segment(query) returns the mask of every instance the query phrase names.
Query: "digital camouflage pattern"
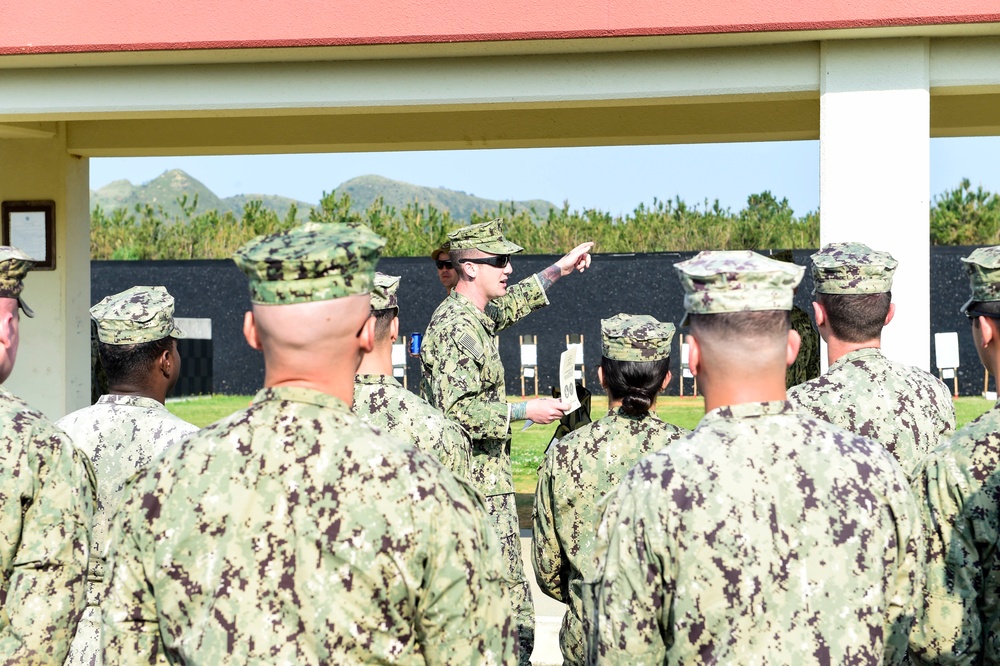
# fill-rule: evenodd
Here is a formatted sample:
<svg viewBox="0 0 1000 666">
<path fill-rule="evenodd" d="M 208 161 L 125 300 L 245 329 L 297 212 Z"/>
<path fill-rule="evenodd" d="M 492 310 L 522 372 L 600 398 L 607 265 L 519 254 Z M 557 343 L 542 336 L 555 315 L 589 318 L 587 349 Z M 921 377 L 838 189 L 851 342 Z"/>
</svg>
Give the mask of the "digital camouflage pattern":
<svg viewBox="0 0 1000 666">
<path fill-rule="evenodd" d="M 708 412 L 691 435 L 639 461 L 608 501 L 595 546 L 597 571 L 586 615 L 590 655 L 607 664 L 868 664 L 897 664 L 905 657 L 908 635 L 923 588 L 923 545 L 919 514 L 902 469 L 880 445 L 804 415 L 785 401 L 726 406 Z"/>
<path fill-rule="evenodd" d="M 788 310 L 792 308 L 793 291 L 802 279 L 804 269 L 796 265 L 774 260 L 750 251 L 703 251 L 691 259 L 674 265 L 684 291 L 684 305 L 686 313 L 682 326 L 688 324 L 688 314 L 711 314 L 748 311 Z"/>
<path fill-rule="evenodd" d="M 916 367 L 904 365 L 886 358 L 878 348 L 864 348 L 845 354 L 829 367 L 826 373 L 815 379 L 788 390 L 788 399 L 811 415 L 878 442 L 894 454 L 907 473 L 911 473 L 922 458 L 941 443 L 944 437 L 954 431 L 956 424 L 955 407 L 949 390 L 938 378 Z"/>
<path fill-rule="evenodd" d="M 811 257 L 815 293 L 840 294 L 857 294 L 884 293 L 891 290 L 893 276 L 898 263 L 889 253 L 873 250 L 865 244 L 853 242 L 829 243 Z"/>
<path fill-rule="evenodd" d="M 5 459 L 0 468 L 0 665 L 61 665 L 71 645 L 78 620 L 86 604 L 86 584 L 91 522 L 95 507 L 93 472 L 86 457 L 75 449 L 68 438 L 42 415 L 0 386 L 0 454 Z"/>
<path fill-rule="evenodd" d="M 303 224 L 281 233 L 258 237 L 250 241 L 237 250 L 232 259 L 248 277 L 251 301 L 255 304 L 273 305 L 321 301 L 371 292 L 374 276 L 374 266 L 386 241 L 363 225 L 329 224 Z"/>
<path fill-rule="evenodd" d="M 164 287 L 134 286 L 126 291 L 106 297 L 90 309 L 91 316 L 97 323 L 99 341 L 106 344 L 121 345 L 140 344 L 160 340 L 167 337 L 184 338 L 185 334 L 174 322 L 174 299 Z"/>
<path fill-rule="evenodd" d="M 0 246 L 0 298 L 13 298 L 18 300 L 20 309 L 30 318 L 35 315 L 20 296 L 23 290 L 23 280 L 27 273 L 32 269 L 36 262 L 19 249 L 12 246 Z"/>
<path fill-rule="evenodd" d="M 105 549 L 111 521 L 120 506 L 126 481 L 174 442 L 197 431 L 197 427 L 173 415 L 159 401 L 141 396 L 103 395 L 95 405 L 74 412 L 60 419 L 56 425 L 67 433 L 77 448 L 85 453 L 92 462 L 97 482 L 97 506 L 91 534 L 91 553 L 87 586 L 87 607 L 80 621 L 66 664 L 85 666 L 101 664 L 100 645 L 100 606 L 104 597 Z"/>
<path fill-rule="evenodd" d="M 971 297 L 962 307 L 962 312 L 966 311 L 972 303 L 1000 301 L 1000 246 L 993 246 L 976 249 L 969 256 L 961 259 L 970 281 Z"/>
<path fill-rule="evenodd" d="M 522 247 L 506 239 L 503 235 L 502 227 L 503 219 L 498 218 L 485 222 L 461 227 L 448 234 L 450 251 L 468 249 L 476 249 L 491 254 L 513 254 L 523 251 Z"/>
<path fill-rule="evenodd" d="M 1000 663 L 1000 599 L 995 592 L 1000 586 L 1000 560 L 996 547 L 1000 537 L 1000 404 L 956 432 L 949 443 L 930 454 L 914 477 L 913 488 L 924 514 L 924 530 L 927 543 L 927 589 L 924 611 L 910 635 L 911 661 L 917 664 L 956 664 L 971 665 Z"/>
<path fill-rule="evenodd" d="M 520 532 L 514 493 L 489 496 L 484 498 L 486 508 L 493 529 L 500 542 L 502 572 L 510 605 L 516 617 L 519 648 L 518 665 L 528 666 L 534 646 L 535 615 L 530 587 L 525 574 L 520 538 Z"/>
<path fill-rule="evenodd" d="M 397 293 L 401 278 L 400 276 L 390 276 L 376 271 L 374 279 L 373 288 L 371 294 L 371 307 L 373 311 L 394 308 L 398 309 L 398 300 Z"/>
<path fill-rule="evenodd" d="M 102 610 L 105 658 L 112 663 L 267 664 L 367 664 L 512 663 L 516 653 L 515 627 L 502 584 L 496 541 L 483 520 L 484 506 L 473 490 L 424 453 L 372 430 L 335 397 L 303 387 L 262 389 L 247 408 L 177 444 L 129 483 L 124 503 L 112 526 L 108 595 Z"/>
<path fill-rule="evenodd" d="M 603 418 L 580 427 L 550 445 L 539 468 L 533 514 L 532 556 L 536 580 L 544 594 L 569 605 L 560 630 L 560 646 L 566 665 L 585 663 L 582 626 L 583 612 L 580 583 L 593 575 L 594 544 L 603 508 L 602 499 L 617 487 L 625 475 L 639 459 L 683 437 L 688 431 L 664 422 L 651 413 L 641 418 L 613 410 Z"/>
<path fill-rule="evenodd" d="M 518 616 L 521 645 L 521 663 L 527 663 L 533 645 L 534 611 L 522 561 L 511 468 L 510 407 L 506 400 L 504 371 L 499 352 L 495 321 L 489 314 L 482 312 L 464 295 L 453 291 L 436 309 L 425 332 L 421 356 L 424 383 L 429 389 L 431 403 L 460 425 L 469 435 L 472 443 L 471 482 L 485 497 L 510 578 L 509 592 Z M 493 313 L 511 323 L 548 302 L 538 278 L 532 275 L 522 289 L 509 290 L 501 300 L 503 308 Z"/>
<path fill-rule="evenodd" d="M 821 375 L 820 337 L 813 325 L 809 315 L 794 305 L 790 314 L 791 328 L 799 333 L 801 341 L 799 351 L 794 362 L 786 371 L 786 389 L 816 378 Z"/>
<path fill-rule="evenodd" d="M 662 360 L 669 357 L 672 342 L 676 329 L 672 323 L 662 323 L 648 315 L 630 315 L 621 313 L 611 318 L 601 320 L 602 350 L 603 356 L 611 360 L 641 362 Z"/>
<path fill-rule="evenodd" d="M 355 377 L 353 410 L 363 421 L 384 431 L 395 439 L 415 445 L 417 449 L 435 458 L 461 479 L 469 480 L 471 456 L 471 445 L 463 430 L 423 399 L 404 388 L 393 376 L 361 374 Z"/>
</svg>

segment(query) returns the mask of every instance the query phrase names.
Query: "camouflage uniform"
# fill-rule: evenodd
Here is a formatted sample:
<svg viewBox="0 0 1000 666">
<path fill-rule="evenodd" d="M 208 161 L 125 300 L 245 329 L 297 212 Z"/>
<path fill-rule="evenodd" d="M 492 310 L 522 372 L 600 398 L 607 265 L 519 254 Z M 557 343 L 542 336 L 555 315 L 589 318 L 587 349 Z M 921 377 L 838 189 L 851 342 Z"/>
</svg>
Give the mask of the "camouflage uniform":
<svg viewBox="0 0 1000 666">
<path fill-rule="evenodd" d="M 791 312 L 791 328 L 799 333 L 801 344 L 795 360 L 786 372 L 786 389 L 816 378 L 821 375 L 820 337 L 807 313 L 794 305 Z"/>
<path fill-rule="evenodd" d="M 80 621 L 66 664 L 85 666 L 100 663 L 100 606 L 104 597 L 105 546 L 111 521 L 121 502 L 126 481 L 139 470 L 145 467 L 171 443 L 197 431 L 197 427 L 173 415 L 157 400 L 144 396 L 111 394 L 102 396 L 95 405 L 73 412 L 56 423 L 92 461 L 97 479 L 98 503 L 92 533 L 92 552 L 88 574 L 87 607 Z M 179 337 L 184 335 L 173 322 L 174 300 L 163 287 L 134 287 L 124 292 L 108 297 L 90 309 L 101 343 L 129 345 L 151 342 L 168 336 Z"/>
<path fill-rule="evenodd" d="M 619 410 L 611 410 L 606 417 L 583 426 L 550 445 L 539 468 L 533 515 L 532 556 L 536 580 L 544 594 L 569 605 L 560 630 L 560 647 L 566 664 L 582 664 L 584 657 L 582 626 L 583 610 L 580 584 L 592 571 L 582 571 L 592 564 L 594 540 L 601 517 L 602 498 L 617 487 L 623 477 L 639 459 L 681 438 L 687 431 L 662 421 L 652 412 L 642 416 L 629 415 Z M 673 324 L 661 324 L 651 317 L 618 316 L 602 321 L 603 356 L 613 360 L 659 360 L 669 356 L 674 330 Z"/>
<path fill-rule="evenodd" d="M 880 445 L 798 412 L 786 401 L 726 405 L 708 412 L 691 435 L 640 461 L 610 498 L 596 539 L 597 569 L 587 616 L 590 656 L 608 663 L 869 664 L 896 663 L 903 657 L 914 610 L 922 589 L 922 540 L 917 509 L 899 464 Z M 688 312 L 703 314 L 791 308 L 792 289 L 802 270 L 745 253 L 704 253 L 678 265 Z"/>
<path fill-rule="evenodd" d="M 814 416 L 879 442 L 895 455 L 907 473 L 911 473 L 921 458 L 940 444 L 942 436 L 954 431 L 956 423 L 954 404 L 947 388 L 939 379 L 920 369 L 889 360 L 876 348 L 864 348 L 845 354 L 829 367 L 826 374 L 789 390 L 788 399 Z M 889 291 L 897 262 L 889 255 L 856 243 L 829 244 L 813 256 L 813 275 L 817 293 L 838 294 L 882 293 Z"/>
<path fill-rule="evenodd" d="M 516 511 L 510 456 L 510 407 L 506 400 L 504 370 L 499 353 L 496 317 L 479 310 L 471 300 L 454 290 L 434 312 L 425 333 L 421 357 L 424 378 L 430 389 L 431 403 L 464 428 L 472 440 L 471 481 L 484 496 L 500 542 L 507 569 L 506 578 L 513 582 L 510 590 L 517 612 L 522 645 L 521 663 L 526 663 L 533 646 L 534 610 L 521 556 L 520 533 Z M 493 254 L 509 254 L 521 251 L 520 247 L 503 238 L 499 220 L 465 227 L 449 234 L 452 250 L 475 248 Z M 537 288 L 509 291 L 499 312 L 501 320 L 513 322 L 549 302 L 538 283 Z"/>
<path fill-rule="evenodd" d="M 413 443 L 418 449 L 434 457 L 458 477 L 464 479 L 469 479 L 471 452 L 470 444 L 461 427 L 445 418 L 443 414 L 420 397 L 407 390 L 393 377 L 382 375 L 363 375 L 356 375 L 353 409 L 363 421 L 384 430 L 390 435 L 402 441 Z"/>
<path fill-rule="evenodd" d="M 927 544 L 927 590 L 924 611 L 910 635 L 911 661 L 921 664 L 1000 664 L 1000 599 L 995 592 L 1000 586 L 1000 558 L 995 547 L 1000 540 L 1000 416 L 999 404 L 958 431 L 948 443 L 929 455 L 914 476 L 913 487 L 924 513 L 924 525 Z M 963 312 L 975 311 L 975 303 L 1000 301 L 1000 247 L 980 248 L 963 260 L 970 277 L 972 297 L 963 307 Z"/>
<path fill-rule="evenodd" d="M 90 526 L 95 506 L 93 473 L 86 457 L 74 449 L 69 439 L 40 413 L 0 386 L 0 455 L 5 459 L 0 468 L 0 663 L 7 665 L 62 664 L 85 605 Z M 19 299 L 23 277 L 34 263 L 15 248 L 0 247 L 0 297 Z M 31 316 L 29 307 L 22 305 L 26 315 Z"/>
<path fill-rule="evenodd" d="M 262 389 L 250 407 L 203 430 L 168 451 L 128 485 L 125 501 L 112 526 L 108 593 L 103 610 L 105 656 L 112 662 L 213 664 L 510 663 L 516 655 L 515 624 L 501 584 L 497 545 L 482 517 L 483 506 L 472 489 L 417 449 L 380 434 L 359 420 L 342 400 L 312 389 L 290 386 Z M 248 275 L 254 303 L 300 303 L 366 293 L 371 287 L 374 260 L 383 241 L 364 229 L 327 225 L 304 227 L 252 241 L 236 253 L 237 263 Z"/>
</svg>

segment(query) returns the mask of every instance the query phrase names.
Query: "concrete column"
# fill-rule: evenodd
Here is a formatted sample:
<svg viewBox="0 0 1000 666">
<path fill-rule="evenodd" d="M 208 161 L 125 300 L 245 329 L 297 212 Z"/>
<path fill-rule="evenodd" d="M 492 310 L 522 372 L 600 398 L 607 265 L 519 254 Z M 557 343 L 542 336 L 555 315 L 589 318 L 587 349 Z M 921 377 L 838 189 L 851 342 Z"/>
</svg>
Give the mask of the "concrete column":
<svg viewBox="0 0 1000 666">
<path fill-rule="evenodd" d="M 893 359 L 929 370 L 930 360 L 929 257 L 929 42 L 925 38 L 826 42 L 821 46 L 820 194 L 821 242 L 861 241 L 876 249 L 889 251 L 899 262 L 892 289 L 897 314 L 883 335 L 883 350 Z"/>
<path fill-rule="evenodd" d="M 53 420 L 90 403 L 90 382 L 89 306 L 90 302 L 89 223 L 89 159 L 67 154 L 65 123 L 57 123 L 51 138 L 0 139 L 0 201 L 53 200 L 55 204 L 55 231 L 56 269 L 52 271 L 34 271 L 27 276 L 23 296 L 35 313 L 34 319 L 21 316 L 20 344 L 14 369 L 4 386 Z"/>
</svg>

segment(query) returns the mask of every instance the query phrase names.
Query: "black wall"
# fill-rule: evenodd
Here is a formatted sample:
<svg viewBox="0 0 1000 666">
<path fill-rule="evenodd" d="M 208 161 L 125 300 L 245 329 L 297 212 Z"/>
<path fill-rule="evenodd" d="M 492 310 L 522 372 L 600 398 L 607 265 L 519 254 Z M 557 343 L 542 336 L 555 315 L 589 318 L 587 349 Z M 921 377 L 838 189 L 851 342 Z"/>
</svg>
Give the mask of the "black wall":
<svg viewBox="0 0 1000 666">
<path fill-rule="evenodd" d="M 679 323 L 683 315 L 683 301 L 673 264 L 694 256 L 694 252 L 629 255 L 595 255 L 592 267 L 582 274 L 574 274 L 559 281 L 549 291 L 551 304 L 500 334 L 500 347 L 506 371 L 508 395 L 520 395 L 518 335 L 538 335 L 539 389 L 544 395 L 557 382 L 558 356 L 564 350 L 566 333 L 582 333 L 585 337 L 585 355 L 588 389 L 599 391 L 595 369 L 600 358 L 600 320 L 621 312 L 650 314 L 663 321 Z M 245 278 L 230 260 L 198 260 L 186 261 L 92 262 L 91 303 L 138 284 L 165 286 L 176 299 L 176 316 L 211 318 L 213 323 L 212 360 L 212 392 L 229 394 L 252 394 L 258 390 L 263 380 L 262 356 L 246 345 L 242 333 L 243 314 L 250 306 Z M 970 247 L 933 247 L 931 253 L 931 331 L 914 331 L 913 335 L 927 335 L 932 341 L 934 332 L 958 331 L 962 366 L 959 371 L 960 392 L 964 395 L 981 393 L 983 373 L 973 346 L 968 321 L 957 311 L 969 292 L 968 282 L 958 258 L 972 252 Z M 377 267 L 381 272 L 403 276 L 399 292 L 401 333 L 422 332 L 444 294 L 432 262 L 426 258 L 384 258 Z M 514 279 L 522 279 L 551 265 L 558 256 L 534 255 L 514 257 Z M 808 271 L 796 295 L 796 304 L 810 313 L 811 278 Z M 666 392 L 678 394 L 680 353 L 676 352 L 672 360 L 675 379 Z M 418 386 L 419 365 L 411 361 L 407 369 L 410 389 Z M 807 266 L 810 249 L 794 252 L 796 263 Z M 684 392 L 690 392 L 690 379 Z"/>
</svg>

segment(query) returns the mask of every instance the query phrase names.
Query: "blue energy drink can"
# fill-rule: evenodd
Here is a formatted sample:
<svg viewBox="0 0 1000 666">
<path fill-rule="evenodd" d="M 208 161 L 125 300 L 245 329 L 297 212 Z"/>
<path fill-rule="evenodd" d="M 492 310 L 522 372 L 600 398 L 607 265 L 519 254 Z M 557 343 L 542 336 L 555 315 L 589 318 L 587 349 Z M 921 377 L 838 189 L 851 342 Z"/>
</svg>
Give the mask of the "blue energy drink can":
<svg viewBox="0 0 1000 666">
<path fill-rule="evenodd" d="M 415 332 L 410 334 L 409 347 L 409 353 L 413 356 L 417 356 L 420 354 L 422 342 L 422 334 L 418 332 Z"/>
</svg>

